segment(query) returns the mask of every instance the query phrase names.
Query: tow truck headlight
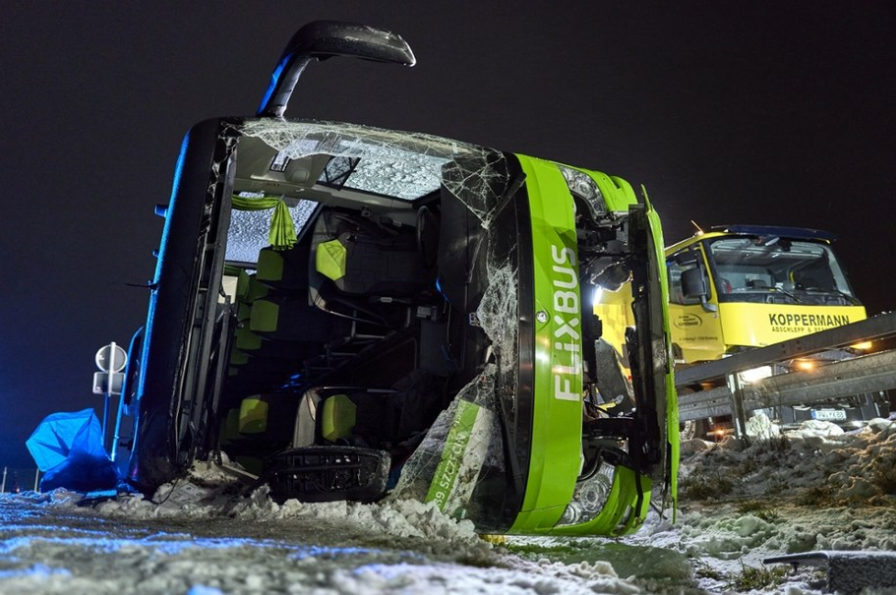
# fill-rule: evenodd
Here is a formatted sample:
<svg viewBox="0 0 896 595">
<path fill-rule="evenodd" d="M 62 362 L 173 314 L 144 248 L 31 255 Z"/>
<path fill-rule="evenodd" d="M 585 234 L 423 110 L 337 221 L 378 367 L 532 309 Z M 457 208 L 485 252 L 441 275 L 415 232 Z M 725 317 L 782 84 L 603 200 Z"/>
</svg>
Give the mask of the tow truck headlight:
<svg viewBox="0 0 896 595">
<path fill-rule="evenodd" d="M 813 369 L 816 367 L 816 363 L 810 360 L 798 360 L 794 362 L 794 368 L 799 371 L 808 371 Z"/>
<path fill-rule="evenodd" d="M 747 383 L 752 383 L 769 377 L 772 375 L 773 371 L 771 366 L 761 366 L 756 368 L 750 369 L 739 373 L 740 381 Z"/>
</svg>

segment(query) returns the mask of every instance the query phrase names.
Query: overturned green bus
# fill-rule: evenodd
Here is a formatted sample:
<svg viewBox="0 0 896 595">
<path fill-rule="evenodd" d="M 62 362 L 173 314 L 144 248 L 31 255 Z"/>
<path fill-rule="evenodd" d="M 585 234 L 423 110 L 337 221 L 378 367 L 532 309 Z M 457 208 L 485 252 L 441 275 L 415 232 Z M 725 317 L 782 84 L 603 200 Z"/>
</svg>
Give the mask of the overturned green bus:
<svg viewBox="0 0 896 595">
<path fill-rule="evenodd" d="M 318 21 L 302 28 L 288 45 L 256 116 L 207 119 L 185 136 L 169 204 L 158 210 L 166 218 L 145 326 L 134 336 L 124 390 L 134 436 L 128 441 L 128 481 L 145 492 L 185 474 L 195 460 L 227 456 L 247 476 L 269 484 L 273 497 L 309 500 L 411 498 L 427 501 L 489 533 L 618 534 L 635 529 L 645 518 L 652 498 L 674 501 L 678 422 L 671 374 L 661 233 L 657 216 L 625 180 L 594 171 L 433 136 L 351 124 L 282 118 L 290 92 L 306 63 L 336 55 L 412 65 L 415 57 L 401 37 L 362 25 Z M 622 291 L 637 323 L 626 331 L 625 354 L 608 347 L 593 302 L 596 290 Z"/>
</svg>

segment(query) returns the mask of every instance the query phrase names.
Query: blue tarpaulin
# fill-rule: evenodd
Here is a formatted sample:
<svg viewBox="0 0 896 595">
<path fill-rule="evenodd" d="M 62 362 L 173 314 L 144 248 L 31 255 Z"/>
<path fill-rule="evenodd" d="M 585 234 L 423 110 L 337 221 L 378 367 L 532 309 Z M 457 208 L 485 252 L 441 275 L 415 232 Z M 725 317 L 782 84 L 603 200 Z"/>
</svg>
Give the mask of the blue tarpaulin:
<svg viewBox="0 0 896 595">
<path fill-rule="evenodd" d="M 92 408 L 76 412 L 62 412 L 49 415 L 38 426 L 25 443 L 43 476 L 39 485 L 42 491 L 60 488 L 83 492 L 113 489 L 117 486 L 120 477 L 118 469 L 105 450 L 100 423 Z"/>
</svg>

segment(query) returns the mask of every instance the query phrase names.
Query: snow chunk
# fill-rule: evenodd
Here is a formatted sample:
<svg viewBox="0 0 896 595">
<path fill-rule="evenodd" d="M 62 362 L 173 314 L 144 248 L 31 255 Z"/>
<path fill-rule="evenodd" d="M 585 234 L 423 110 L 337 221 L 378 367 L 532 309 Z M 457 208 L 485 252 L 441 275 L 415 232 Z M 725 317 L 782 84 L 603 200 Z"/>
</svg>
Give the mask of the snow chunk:
<svg viewBox="0 0 896 595">
<path fill-rule="evenodd" d="M 746 424 L 746 433 L 750 438 L 766 439 L 766 440 L 779 437 L 781 434 L 781 430 L 779 426 L 771 421 L 766 414 L 762 412 L 758 412 L 749 419 Z"/>
</svg>

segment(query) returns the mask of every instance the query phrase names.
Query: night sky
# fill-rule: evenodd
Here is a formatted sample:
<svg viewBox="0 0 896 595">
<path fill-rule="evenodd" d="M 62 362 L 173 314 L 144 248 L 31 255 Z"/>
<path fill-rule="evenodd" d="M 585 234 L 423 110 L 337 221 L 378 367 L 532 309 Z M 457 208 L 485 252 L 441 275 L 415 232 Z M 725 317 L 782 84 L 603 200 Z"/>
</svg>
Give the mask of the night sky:
<svg viewBox="0 0 896 595">
<path fill-rule="evenodd" d="M 296 90 L 286 116 L 339 120 L 436 134 L 596 169 L 645 185 L 664 223 L 667 244 L 692 234 L 692 219 L 702 226 L 747 223 L 818 227 L 839 235 L 837 246 L 857 293 L 872 314 L 896 308 L 894 209 L 896 170 L 896 5 L 891 1 L 833 2 L 526 2 L 502 0 L 491 2 L 148 2 L 142 3 L 4 2 L 0 11 L 0 180 L 0 404 L 0 466 L 34 467 L 23 442 L 46 414 L 94 406 L 101 415 L 103 398 L 90 393 L 95 351 L 112 340 L 125 345 L 144 320 L 149 291 L 137 286 L 151 279 L 162 222 L 152 207 L 168 200 L 173 169 L 182 136 L 194 122 L 213 116 L 254 114 L 283 46 L 300 25 L 316 19 L 349 20 L 379 26 L 403 35 L 419 61 L 414 69 L 342 59 L 311 65 Z"/>
</svg>

